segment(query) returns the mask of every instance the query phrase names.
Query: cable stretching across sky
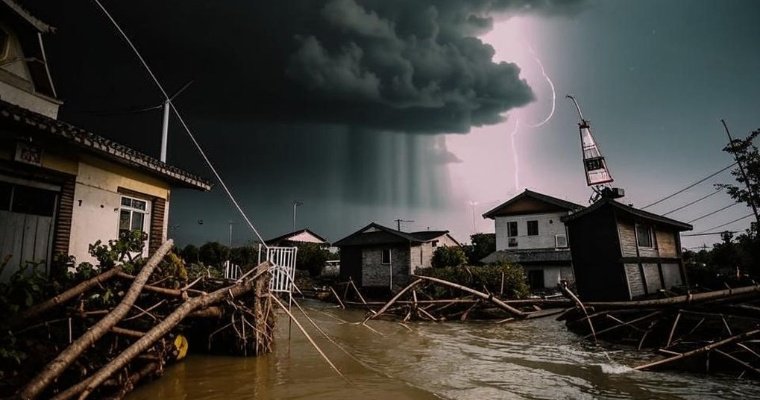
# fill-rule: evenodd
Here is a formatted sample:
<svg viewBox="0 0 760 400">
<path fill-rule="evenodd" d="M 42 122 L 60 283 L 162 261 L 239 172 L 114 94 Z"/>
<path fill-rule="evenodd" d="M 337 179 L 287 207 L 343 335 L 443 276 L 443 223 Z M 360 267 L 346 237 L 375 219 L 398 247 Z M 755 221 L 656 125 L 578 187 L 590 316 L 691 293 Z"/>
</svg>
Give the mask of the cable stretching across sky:
<svg viewBox="0 0 760 400">
<path fill-rule="evenodd" d="M 150 76 L 165 98 L 193 143 L 235 207 L 261 243 L 266 247 L 263 239 L 230 191 L 194 136 L 178 110 L 174 105 L 169 95 L 165 90 L 143 57 L 123 30 L 99 0 L 93 0 L 103 12 L 134 52 Z"/>
<path fill-rule="evenodd" d="M 530 53 L 538 65 L 542 75 L 547 82 L 551 90 L 551 108 L 547 116 L 541 121 L 535 124 L 526 124 L 527 127 L 532 128 L 537 128 L 546 124 L 553 117 L 556 106 L 556 92 L 553 82 L 546 72 L 543 64 L 530 45 L 526 45 Z M 516 138 L 519 133 L 519 128 L 520 122 L 519 117 L 515 116 L 515 124 L 513 129 L 510 133 L 512 156 L 514 163 L 514 176 L 515 194 L 519 191 L 520 187 L 519 180 L 519 170 L 518 153 L 516 147 Z"/>
</svg>

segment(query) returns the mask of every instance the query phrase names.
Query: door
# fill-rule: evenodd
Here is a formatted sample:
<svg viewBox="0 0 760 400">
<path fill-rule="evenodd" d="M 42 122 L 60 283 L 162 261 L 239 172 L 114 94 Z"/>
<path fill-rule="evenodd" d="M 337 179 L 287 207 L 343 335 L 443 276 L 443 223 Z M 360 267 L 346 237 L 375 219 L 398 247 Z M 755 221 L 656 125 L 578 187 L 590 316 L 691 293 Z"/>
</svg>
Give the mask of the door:
<svg viewBox="0 0 760 400">
<path fill-rule="evenodd" d="M 7 281 L 13 273 L 23 266 L 31 263 L 38 264 L 46 273 L 50 263 L 52 244 L 54 220 L 58 193 L 56 186 L 31 182 L 24 184 L 14 182 L 0 181 L 0 265 L 5 265 L 0 276 L 0 280 Z"/>
</svg>

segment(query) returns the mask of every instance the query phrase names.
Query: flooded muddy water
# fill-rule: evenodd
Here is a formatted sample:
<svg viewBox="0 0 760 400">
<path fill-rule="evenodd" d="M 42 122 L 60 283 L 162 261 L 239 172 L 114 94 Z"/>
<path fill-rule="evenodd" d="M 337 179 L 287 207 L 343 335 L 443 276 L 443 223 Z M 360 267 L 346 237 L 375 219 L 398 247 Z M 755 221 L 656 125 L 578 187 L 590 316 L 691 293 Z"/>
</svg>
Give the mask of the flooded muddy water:
<svg viewBox="0 0 760 400">
<path fill-rule="evenodd" d="M 293 324 L 289 341 L 287 316 L 279 315 L 277 343 L 272 354 L 256 358 L 249 358 L 191 355 L 183 362 L 167 367 L 163 377 L 138 388 L 129 396 L 128 400 L 149 399 L 360 399 L 606 399 L 741 399 L 760 398 L 760 384 L 756 381 L 672 372 L 639 372 L 628 368 L 645 360 L 636 352 L 590 345 L 565 329 L 564 324 L 551 318 L 504 324 L 447 322 L 443 323 L 409 323 L 406 327 L 391 321 L 370 321 L 372 330 L 354 323 L 363 319 L 364 312 L 340 310 L 323 303 L 304 301 L 308 313 L 340 347 L 332 344 L 311 327 L 302 315 L 296 315 L 345 377 L 341 378 L 324 361 Z"/>
</svg>

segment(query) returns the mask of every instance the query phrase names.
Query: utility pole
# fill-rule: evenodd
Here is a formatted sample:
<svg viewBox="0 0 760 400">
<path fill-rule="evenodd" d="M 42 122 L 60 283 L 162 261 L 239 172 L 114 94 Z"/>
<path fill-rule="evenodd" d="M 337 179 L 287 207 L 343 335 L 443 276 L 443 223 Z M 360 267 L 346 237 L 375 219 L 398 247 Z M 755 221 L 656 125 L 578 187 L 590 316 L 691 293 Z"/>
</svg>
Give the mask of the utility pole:
<svg viewBox="0 0 760 400">
<path fill-rule="evenodd" d="M 474 201 L 469 201 L 469 205 L 471 206 L 472 212 L 472 224 L 473 228 L 472 233 L 474 234 L 476 233 L 476 229 L 475 210 L 475 206 L 479 204 L 478 202 Z"/>
<path fill-rule="evenodd" d="M 293 231 L 297 230 L 296 229 L 296 212 L 297 207 L 303 205 L 303 202 L 299 201 L 293 201 Z"/>
<path fill-rule="evenodd" d="M 757 224 L 757 229 L 760 229 L 760 216 L 758 215 L 756 195 L 752 189 L 749 181 L 743 166 L 736 152 L 733 140 L 726 123 L 724 119 L 721 119 L 721 123 L 723 124 L 725 131 L 729 139 L 729 145 L 731 146 L 732 152 L 736 161 L 738 165 L 749 195 L 749 202 L 753 211 Z"/>
<path fill-rule="evenodd" d="M 172 100 L 176 97 L 186 89 L 193 83 L 193 81 L 189 81 L 182 87 L 170 97 L 165 100 L 163 104 L 163 116 L 162 133 L 161 148 L 160 157 L 160 161 L 165 163 L 167 159 L 168 128 L 169 124 L 170 108 Z"/>
<path fill-rule="evenodd" d="M 401 231 L 401 223 L 411 223 L 416 221 L 410 220 L 404 220 L 399 218 L 400 219 L 398 219 L 393 220 L 397 222 L 397 230 L 400 231 Z"/>
</svg>

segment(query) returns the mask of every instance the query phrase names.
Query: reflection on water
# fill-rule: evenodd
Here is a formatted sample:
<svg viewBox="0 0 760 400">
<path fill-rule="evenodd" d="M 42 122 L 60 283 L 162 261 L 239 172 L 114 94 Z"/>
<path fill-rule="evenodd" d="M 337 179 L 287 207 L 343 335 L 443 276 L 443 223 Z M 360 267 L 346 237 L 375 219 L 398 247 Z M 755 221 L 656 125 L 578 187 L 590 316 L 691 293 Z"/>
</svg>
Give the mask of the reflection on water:
<svg viewBox="0 0 760 400">
<path fill-rule="evenodd" d="M 378 333 L 352 322 L 363 320 L 363 312 L 338 310 L 318 302 L 305 302 L 308 313 L 349 355 L 326 340 L 313 329 L 308 330 L 347 379 L 340 378 L 321 358 L 294 325 L 289 342 L 287 317 L 279 317 L 277 345 L 272 354 L 256 358 L 221 357 L 196 355 L 168 368 L 161 379 L 138 388 L 128 399 L 362 399 L 548 399 L 626 399 L 630 398 L 687 399 L 727 399 L 760 398 L 760 385 L 750 381 L 677 373 L 635 372 L 626 366 L 643 363 L 641 355 L 634 352 L 596 347 L 584 343 L 551 318 L 499 325 L 491 323 L 411 323 L 405 327 L 395 322 L 375 321 L 368 322 Z M 298 318 L 307 326 L 305 318 Z"/>
</svg>

